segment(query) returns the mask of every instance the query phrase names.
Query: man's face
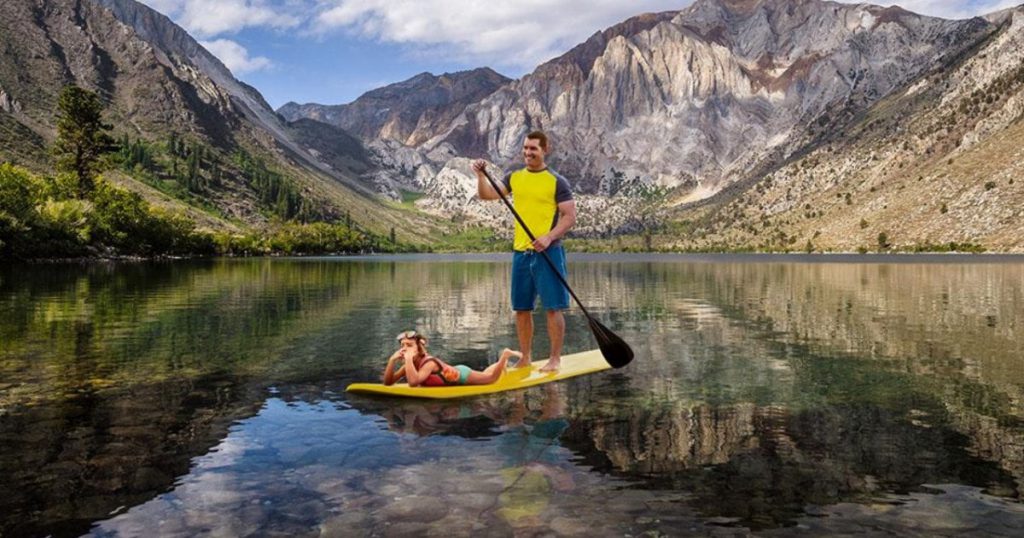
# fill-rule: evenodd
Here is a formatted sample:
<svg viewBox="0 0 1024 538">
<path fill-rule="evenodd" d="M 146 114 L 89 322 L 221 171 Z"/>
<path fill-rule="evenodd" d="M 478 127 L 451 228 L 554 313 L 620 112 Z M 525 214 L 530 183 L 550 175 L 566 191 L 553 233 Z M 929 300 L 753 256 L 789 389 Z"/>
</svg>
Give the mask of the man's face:
<svg viewBox="0 0 1024 538">
<path fill-rule="evenodd" d="M 523 147 L 523 153 L 524 161 L 527 167 L 533 169 L 544 168 L 544 161 L 546 154 L 545 150 L 541 146 L 539 140 L 527 138 L 524 142 Z"/>
</svg>

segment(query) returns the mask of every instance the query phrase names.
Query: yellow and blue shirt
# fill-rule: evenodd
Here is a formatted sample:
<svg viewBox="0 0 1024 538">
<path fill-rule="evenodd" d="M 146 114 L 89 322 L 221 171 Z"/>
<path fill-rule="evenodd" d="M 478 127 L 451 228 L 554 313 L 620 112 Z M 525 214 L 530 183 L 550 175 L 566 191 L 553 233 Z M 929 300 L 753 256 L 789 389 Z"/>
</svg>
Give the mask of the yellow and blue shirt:
<svg viewBox="0 0 1024 538">
<path fill-rule="evenodd" d="M 558 204 L 573 199 L 569 183 L 564 177 L 548 168 L 535 172 L 523 168 L 506 175 L 502 181 L 504 188 L 512 195 L 514 207 L 535 237 L 539 237 L 549 232 L 556 226 L 558 219 Z M 515 225 L 514 242 L 513 248 L 517 251 L 533 250 L 532 242 L 517 221 Z M 552 247 L 561 243 L 560 239 L 552 243 Z"/>
</svg>

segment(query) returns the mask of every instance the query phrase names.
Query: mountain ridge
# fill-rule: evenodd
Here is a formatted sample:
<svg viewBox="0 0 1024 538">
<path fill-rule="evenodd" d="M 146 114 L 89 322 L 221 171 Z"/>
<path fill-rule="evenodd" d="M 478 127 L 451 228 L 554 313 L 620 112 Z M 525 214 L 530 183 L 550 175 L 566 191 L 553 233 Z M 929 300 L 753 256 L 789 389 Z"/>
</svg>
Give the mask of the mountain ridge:
<svg viewBox="0 0 1024 538">
<path fill-rule="evenodd" d="M 366 92 L 351 103 L 340 105 L 298 104 L 290 101 L 276 112 L 291 122 L 303 117 L 334 125 L 367 139 L 391 139 L 414 147 L 424 141 L 425 132 L 431 132 L 450 121 L 464 109 L 467 103 L 479 100 L 510 80 L 487 67 L 434 76 L 426 71 L 403 81 Z"/>
</svg>

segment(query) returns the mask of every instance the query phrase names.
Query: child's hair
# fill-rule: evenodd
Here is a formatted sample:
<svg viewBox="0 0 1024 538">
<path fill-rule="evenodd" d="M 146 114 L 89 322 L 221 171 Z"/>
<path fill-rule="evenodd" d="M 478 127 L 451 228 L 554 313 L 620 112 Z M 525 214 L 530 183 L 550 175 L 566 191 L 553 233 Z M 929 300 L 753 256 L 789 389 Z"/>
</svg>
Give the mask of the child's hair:
<svg viewBox="0 0 1024 538">
<path fill-rule="evenodd" d="M 415 341 L 417 345 L 418 355 L 421 357 L 427 357 L 427 348 L 426 350 L 427 341 L 426 337 L 414 330 L 408 330 L 398 334 L 396 338 L 399 341 L 406 339 L 411 339 Z"/>
</svg>

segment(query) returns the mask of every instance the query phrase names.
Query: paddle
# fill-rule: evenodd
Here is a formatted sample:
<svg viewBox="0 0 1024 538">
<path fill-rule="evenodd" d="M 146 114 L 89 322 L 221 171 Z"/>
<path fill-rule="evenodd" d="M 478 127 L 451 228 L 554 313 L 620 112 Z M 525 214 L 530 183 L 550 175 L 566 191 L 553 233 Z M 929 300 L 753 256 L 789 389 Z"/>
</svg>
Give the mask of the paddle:
<svg viewBox="0 0 1024 538">
<path fill-rule="evenodd" d="M 589 326 L 595 337 L 604 359 L 614 368 L 622 368 L 631 362 L 634 356 L 632 349 L 626 342 L 594 318 L 590 314 L 561 274 L 555 266 L 546 252 L 540 251 L 544 259 L 562 284 L 563 284 L 582 311 L 587 319 Z M 504 204 L 512 213 L 531 241 L 536 241 L 535 237 L 521 217 L 516 211 L 492 177 L 485 169 L 483 173 Z"/>
</svg>

